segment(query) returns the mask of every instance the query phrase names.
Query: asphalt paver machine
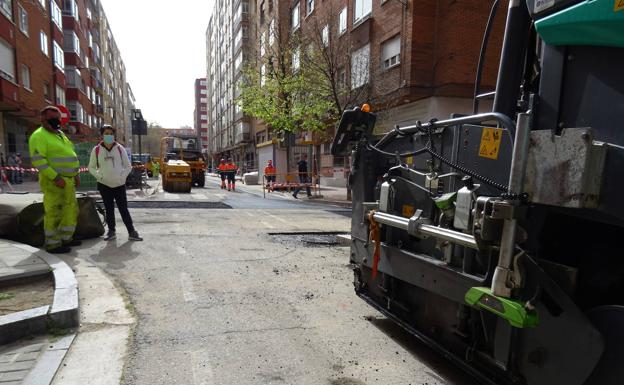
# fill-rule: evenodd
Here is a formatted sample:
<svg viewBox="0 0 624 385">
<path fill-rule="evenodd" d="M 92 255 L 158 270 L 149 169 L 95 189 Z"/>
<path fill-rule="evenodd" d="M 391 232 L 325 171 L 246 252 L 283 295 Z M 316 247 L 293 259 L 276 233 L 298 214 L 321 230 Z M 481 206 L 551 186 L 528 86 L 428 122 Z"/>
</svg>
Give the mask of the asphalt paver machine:
<svg viewBox="0 0 624 385">
<path fill-rule="evenodd" d="M 350 184 L 353 198 L 351 261 L 354 268 L 354 284 L 357 295 L 486 384 L 568 385 L 624 385 L 624 61 L 624 0 L 510 0 L 492 113 L 442 117 L 395 128 L 383 136 L 373 136 L 375 114 L 359 108 L 344 112 L 332 148 L 333 155 L 351 156 Z"/>
</svg>

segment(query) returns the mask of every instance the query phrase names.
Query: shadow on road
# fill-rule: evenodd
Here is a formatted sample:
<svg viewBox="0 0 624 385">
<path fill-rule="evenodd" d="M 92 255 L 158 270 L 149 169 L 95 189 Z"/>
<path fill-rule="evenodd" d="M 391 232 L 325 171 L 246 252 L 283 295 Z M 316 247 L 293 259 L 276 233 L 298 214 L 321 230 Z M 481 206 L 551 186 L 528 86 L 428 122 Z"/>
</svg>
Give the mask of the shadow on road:
<svg viewBox="0 0 624 385">
<path fill-rule="evenodd" d="M 479 385 L 479 382 L 474 379 L 459 368 L 453 365 L 441 355 L 422 343 L 414 336 L 388 318 L 382 317 L 366 317 L 369 322 L 400 345 L 415 357 L 419 361 L 431 369 L 427 374 L 437 378 L 442 384 L 453 385 Z"/>
</svg>

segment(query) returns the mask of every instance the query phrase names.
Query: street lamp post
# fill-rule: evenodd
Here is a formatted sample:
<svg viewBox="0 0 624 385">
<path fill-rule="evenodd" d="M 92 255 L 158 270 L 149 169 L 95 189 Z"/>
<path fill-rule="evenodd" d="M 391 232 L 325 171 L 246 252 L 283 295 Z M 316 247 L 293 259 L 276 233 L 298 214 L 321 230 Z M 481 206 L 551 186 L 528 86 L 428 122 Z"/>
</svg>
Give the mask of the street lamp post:
<svg viewBox="0 0 624 385">
<path fill-rule="evenodd" d="M 142 134 L 146 134 L 146 123 L 143 118 L 142 113 L 140 109 L 131 109 L 132 119 L 132 133 L 134 136 L 135 132 L 138 136 L 139 154 L 139 160 L 141 159 L 142 149 L 141 142 L 141 138 Z M 142 183 L 140 186 L 142 192 Z"/>
</svg>

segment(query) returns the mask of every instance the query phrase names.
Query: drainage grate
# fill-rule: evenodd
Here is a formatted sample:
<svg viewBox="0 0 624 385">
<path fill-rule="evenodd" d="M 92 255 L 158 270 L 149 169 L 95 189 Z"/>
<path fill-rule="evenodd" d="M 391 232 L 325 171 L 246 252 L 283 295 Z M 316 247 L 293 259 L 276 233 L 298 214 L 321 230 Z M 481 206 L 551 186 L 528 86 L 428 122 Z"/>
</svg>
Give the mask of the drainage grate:
<svg viewBox="0 0 624 385">
<path fill-rule="evenodd" d="M 344 235 L 347 233 L 329 232 L 311 232 L 301 233 L 292 232 L 288 233 L 268 233 L 275 241 L 282 243 L 295 244 L 302 244 L 307 247 L 319 247 L 336 246 L 344 244 L 338 238 L 339 235 Z"/>
<path fill-rule="evenodd" d="M 184 201 L 142 201 L 137 200 L 133 201 L 128 201 L 128 206 L 131 208 L 160 209 L 231 209 L 232 207 L 221 202 Z"/>
</svg>

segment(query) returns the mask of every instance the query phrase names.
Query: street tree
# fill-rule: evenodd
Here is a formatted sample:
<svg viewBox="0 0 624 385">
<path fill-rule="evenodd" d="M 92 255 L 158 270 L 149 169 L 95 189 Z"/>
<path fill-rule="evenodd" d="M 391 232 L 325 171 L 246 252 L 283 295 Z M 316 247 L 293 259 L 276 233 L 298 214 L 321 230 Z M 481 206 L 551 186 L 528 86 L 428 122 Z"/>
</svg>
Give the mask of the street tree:
<svg viewBox="0 0 624 385">
<path fill-rule="evenodd" d="M 327 89 L 318 87 L 318 83 L 311 79 L 312 73 L 301 64 L 302 49 L 299 39 L 295 36 L 287 34 L 276 22 L 272 22 L 268 30 L 261 33 L 257 61 L 250 61 L 247 67 L 243 70 L 244 74 L 237 85 L 241 94 L 237 101 L 245 113 L 261 120 L 274 131 L 283 132 L 319 131 L 325 129 L 327 118 L 335 114 L 334 107 Z"/>
</svg>

